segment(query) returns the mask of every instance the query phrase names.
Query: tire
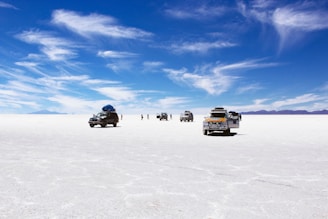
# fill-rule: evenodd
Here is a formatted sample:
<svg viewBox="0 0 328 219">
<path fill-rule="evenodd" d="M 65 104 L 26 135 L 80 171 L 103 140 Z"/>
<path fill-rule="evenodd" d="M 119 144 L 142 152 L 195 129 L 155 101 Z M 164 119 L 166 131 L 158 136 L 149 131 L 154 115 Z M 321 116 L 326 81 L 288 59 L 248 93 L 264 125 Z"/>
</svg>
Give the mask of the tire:
<svg viewBox="0 0 328 219">
<path fill-rule="evenodd" d="M 107 124 L 101 124 L 101 127 L 106 127 Z"/>
<path fill-rule="evenodd" d="M 113 127 L 117 127 L 117 123 L 115 123 L 114 122 Z"/>
<path fill-rule="evenodd" d="M 208 131 L 207 130 L 203 130 L 203 134 L 206 135 L 208 135 Z"/>
<path fill-rule="evenodd" d="M 89 124 L 92 129 L 94 126 L 94 124 Z"/>
<path fill-rule="evenodd" d="M 230 128 L 226 130 L 224 132 L 225 135 L 230 135 Z"/>
</svg>

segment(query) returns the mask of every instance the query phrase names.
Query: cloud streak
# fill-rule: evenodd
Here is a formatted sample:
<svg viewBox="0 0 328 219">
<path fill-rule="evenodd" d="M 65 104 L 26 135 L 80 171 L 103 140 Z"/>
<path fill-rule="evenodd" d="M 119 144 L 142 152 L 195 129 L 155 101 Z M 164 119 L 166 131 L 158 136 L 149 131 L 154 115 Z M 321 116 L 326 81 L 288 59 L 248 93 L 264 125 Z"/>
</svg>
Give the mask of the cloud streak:
<svg viewBox="0 0 328 219">
<path fill-rule="evenodd" d="M 244 3 L 244 1 L 238 1 L 237 5 L 241 14 L 247 18 L 255 20 L 265 24 L 273 26 L 280 37 L 279 50 L 281 50 L 288 45 L 296 43 L 298 39 L 310 32 L 328 29 L 328 10 L 324 7 L 320 7 L 320 5 L 310 1 L 297 2 L 292 4 L 284 5 L 280 5 L 281 2 L 277 1 L 268 1 L 256 0 L 258 1 L 253 1 L 248 4 Z"/>
<path fill-rule="evenodd" d="M 0 1 L 0 8 L 5 8 L 18 10 L 18 8 L 11 4 Z"/>
<path fill-rule="evenodd" d="M 25 31 L 20 34 L 16 35 L 17 38 L 27 43 L 40 45 L 41 47 L 41 52 L 45 54 L 51 61 L 62 61 L 76 57 L 77 55 L 73 48 L 75 48 L 76 44 L 62 38 L 53 36 L 53 34 L 49 32 L 41 31 L 35 31 L 31 30 L 29 31 Z"/>
<path fill-rule="evenodd" d="M 206 91 L 209 95 L 220 95 L 223 93 L 227 92 L 240 77 L 232 74 L 233 71 L 241 71 L 247 69 L 253 69 L 264 68 L 279 65 L 276 63 L 263 63 L 261 58 L 258 60 L 248 60 L 246 61 L 223 65 L 224 64 L 210 65 L 205 65 L 196 67 L 194 71 L 190 72 L 185 68 L 179 69 L 180 70 L 166 68 L 162 70 L 169 75 L 168 77 L 179 84 L 181 84 L 189 86 Z M 260 85 L 254 85 L 250 87 L 239 88 L 245 91 L 249 91 L 253 90 L 260 89 Z"/>
<path fill-rule="evenodd" d="M 104 36 L 113 38 L 134 39 L 146 39 L 152 36 L 153 34 L 149 32 L 136 28 L 132 27 L 126 27 L 118 24 L 116 19 L 110 16 L 101 15 L 95 13 L 87 15 L 83 15 L 73 11 L 65 10 L 55 10 L 52 15 L 52 23 L 56 25 L 63 26 L 72 31 L 84 37 L 89 38 L 93 36 Z"/>
<path fill-rule="evenodd" d="M 114 59 L 122 58 L 126 58 L 135 57 L 139 55 L 135 53 L 120 51 L 116 51 L 108 50 L 106 51 L 99 51 L 97 54 L 97 56 L 104 58 L 116 58 Z"/>
<path fill-rule="evenodd" d="M 171 50 L 175 53 L 184 53 L 188 52 L 197 53 L 206 53 L 210 50 L 215 49 L 219 49 L 232 47 L 237 46 L 237 44 L 229 42 L 222 41 L 208 42 L 204 42 L 184 42 L 180 44 L 178 43 L 173 44 L 168 48 Z"/>
<path fill-rule="evenodd" d="M 221 6 L 211 6 L 203 4 L 203 5 L 192 6 L 182 7 L 173 7 L 169 8 L 164 11 L 167 16 L 176 19 L 187 20 L 185 19 L 200 20 L 210 19 L 213 18 L 223 16 L 229 9 L 225 7 Z"/>
</svg>

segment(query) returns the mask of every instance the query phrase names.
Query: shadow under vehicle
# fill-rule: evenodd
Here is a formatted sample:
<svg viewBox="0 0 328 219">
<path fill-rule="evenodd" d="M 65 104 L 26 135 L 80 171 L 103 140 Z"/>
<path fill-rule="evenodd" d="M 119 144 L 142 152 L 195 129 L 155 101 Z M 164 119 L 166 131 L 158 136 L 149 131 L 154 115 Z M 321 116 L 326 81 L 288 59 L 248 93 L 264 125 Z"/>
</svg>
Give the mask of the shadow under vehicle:
<svg viewBox="0 0 328 219">
<path fill-rule="evenodd" d="M 102 108 L 102 111 L 90 118 L 88 124 L 89 122 L 90 127 L 94 127 L 96 125 L 100 125 L 101 127 L 105 127 L 109 124 L 111 124 L 115 127 L 116 127 L 118 122 L 119 122 L 119 118 L 114 108 L 111 105 L 107 105 Z"/>
</svg>

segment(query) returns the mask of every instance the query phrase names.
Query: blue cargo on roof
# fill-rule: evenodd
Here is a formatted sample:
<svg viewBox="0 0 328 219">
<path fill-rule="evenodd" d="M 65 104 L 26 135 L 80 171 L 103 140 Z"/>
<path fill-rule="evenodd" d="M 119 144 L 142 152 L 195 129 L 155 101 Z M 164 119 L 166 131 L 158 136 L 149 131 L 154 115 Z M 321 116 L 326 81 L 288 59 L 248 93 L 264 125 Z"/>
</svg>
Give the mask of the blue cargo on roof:
<svg viewBox="0 0 328 219">
<path fill-rule="evenodd" d="M 102 110 L 105 111 L 111 111 L 109 112 L 115 111 L 115 108 L 111 105 L 106 105 L 102 107 Z"/>
</svg>

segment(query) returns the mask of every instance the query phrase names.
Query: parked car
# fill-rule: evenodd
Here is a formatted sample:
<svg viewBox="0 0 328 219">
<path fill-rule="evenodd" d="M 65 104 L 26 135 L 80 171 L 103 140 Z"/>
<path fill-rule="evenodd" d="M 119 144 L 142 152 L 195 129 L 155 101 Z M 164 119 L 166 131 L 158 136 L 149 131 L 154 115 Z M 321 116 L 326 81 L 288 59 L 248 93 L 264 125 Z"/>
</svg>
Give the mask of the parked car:
<svg viewBox="0 0 328 219">
<path fill-rule="evenodd" d="M 180 122 L 184 121 L 187 122 L 185 121 L 191 122 L 189 121 L 193 122 L 193 113 L 190 111 L 184 111 L 184 113 L 181 113 L 180 116 Z"/>
<path fill-rule="evenodd" d="M 228 114 L 228 111 L 222 107 L 217 107 L 213 109 L 212 109 L 209 116 L 204 118 L 203 125 L 203 134 L 206 135 L 210 134 L 214 132 L 223 132 L 223 134 L 230 135 L 230 129 L 233 128 L 239 128 L 240 117 L 241 118 L 240 114 L 232 111 L 231 110 Z"/>
<path fill-rule="evenodd" d="M 119 122 L 119 118 L 116 112 L 115 108 L 110 105 L 107 105 L 103 107 L 101 112 L 98 113 L 93 115 L 94 116 L 90 118 L 88 124 L 89 122 L 90 127 L 94 127 L 96 125 L 100 125 L 101 127 L 105 127 L 109 124 L 111 124 L 115 127 L 116 127 L 118 122 Z"/>
<path fill-rule="evenodd" d="M 159 114 L 157 114 L 156 118 L 159 118 L 161 120 L 168 120 L 168 114 L 164 112 L 163 112 Z"/>
</svg>

